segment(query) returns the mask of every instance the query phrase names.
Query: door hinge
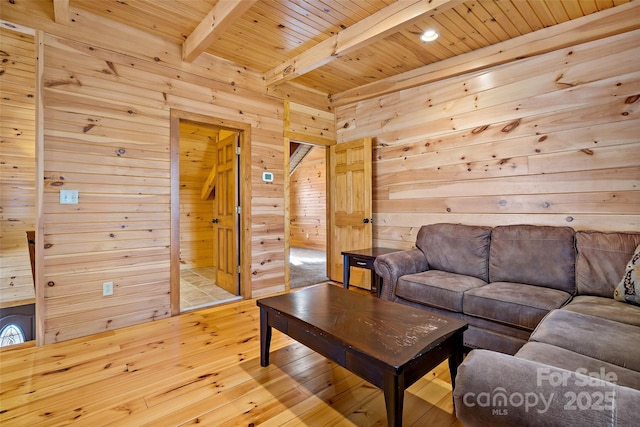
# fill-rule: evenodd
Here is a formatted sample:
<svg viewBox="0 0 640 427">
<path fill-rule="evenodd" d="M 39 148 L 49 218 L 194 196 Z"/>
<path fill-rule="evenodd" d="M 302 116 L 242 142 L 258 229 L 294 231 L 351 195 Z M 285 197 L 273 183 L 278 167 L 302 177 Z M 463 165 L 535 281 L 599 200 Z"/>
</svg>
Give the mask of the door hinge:
<svg viewBox="0 0 640 427">
<path fill-rule="evenodd" d="M 239 146 L 235 148 L 235 151 L 236 155 L 240 155 L 241 153 L 241 146 L 240 148 Z"/>
<path fill-rule="evenodd" d="M 236 214 L 240 215 L 241 213 L 241 206 L 236 206 Z"/>
</svg>

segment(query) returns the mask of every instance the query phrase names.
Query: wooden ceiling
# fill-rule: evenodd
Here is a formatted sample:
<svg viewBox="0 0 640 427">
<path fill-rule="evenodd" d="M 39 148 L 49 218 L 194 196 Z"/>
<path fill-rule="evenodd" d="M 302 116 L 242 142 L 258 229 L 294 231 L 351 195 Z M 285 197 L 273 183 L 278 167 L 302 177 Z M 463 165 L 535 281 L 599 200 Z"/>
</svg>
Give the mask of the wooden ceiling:
<svg viewBox="0 0 640 427">
<path fill-rule="evenodd" d="M 410 72 L 478 50 L 550 28 L 624 4 L 630 0 L 317 0 L 54 0 L 57 21 L 69 18 L 69 9 L 78 8 L 144 30 L 183 45 L 183 60 L 192 61 L 204 52 L 227 60 L 263 74 L 267 87 L 290 81 L 336 98 L 348 98 L 361 88 L 375 83 L 395 81 Z M 440 32 L 439 40 L 427 43 L 420 40 L 420 35 L 428 28 Z"/>
</svg>

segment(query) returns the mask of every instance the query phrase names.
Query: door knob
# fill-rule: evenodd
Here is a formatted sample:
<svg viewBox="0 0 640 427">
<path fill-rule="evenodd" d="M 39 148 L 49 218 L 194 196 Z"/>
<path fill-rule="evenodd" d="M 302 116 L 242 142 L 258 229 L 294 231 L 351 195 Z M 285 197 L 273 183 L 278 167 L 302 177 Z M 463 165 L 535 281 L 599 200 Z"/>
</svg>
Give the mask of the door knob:
<svg viewBox="0 0 640 427">
<path fill-rule="evenodd" d="M 215 224 L 219 223 L 219 220 L 217 218 L 213 218 L 211 222 Z"/>
<path fill-rule="evenodd" d="M 366 224 L 370 222 L 370 219 L 368 218 L 364 218 L 363 220 L 363 224 L 364 223 Z"/>
</svg>

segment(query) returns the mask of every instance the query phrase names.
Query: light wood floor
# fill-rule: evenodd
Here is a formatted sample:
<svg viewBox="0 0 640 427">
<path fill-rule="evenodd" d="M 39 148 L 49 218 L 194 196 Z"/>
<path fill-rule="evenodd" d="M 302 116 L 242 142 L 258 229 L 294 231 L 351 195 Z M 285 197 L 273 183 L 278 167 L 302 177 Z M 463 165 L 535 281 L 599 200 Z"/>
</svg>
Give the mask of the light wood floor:
<svg viewBox="0 0 640 427">
<path fill-rule="evenodd" d="M 174 426 L 189 424 L 220 426 L 381 426 L 386 425 L 384 398 L 380 390 L 277 331 L 273 331 L 271 364 L 264 368 L 259 365 L 259 312 L 254 299 L 182 314 L 176 317 L 65 342 L 38 347 L 27 344 L 20 347 L 0 350 L 0 426 L 49 426 L 53 425 Z M 445 362 L 409 388 L 405 394 L 404 425 L 421 426 L 461 426 L 453 414 L 449 373 Z"/>
</svg>

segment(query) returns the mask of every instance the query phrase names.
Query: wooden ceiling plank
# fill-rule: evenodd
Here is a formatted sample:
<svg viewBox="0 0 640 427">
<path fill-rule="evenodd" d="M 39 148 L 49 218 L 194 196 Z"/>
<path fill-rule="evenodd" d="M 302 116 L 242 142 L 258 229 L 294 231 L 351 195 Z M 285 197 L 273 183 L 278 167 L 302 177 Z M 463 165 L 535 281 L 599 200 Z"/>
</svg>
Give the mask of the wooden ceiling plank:
<svg viewBox="0 0 640 427">
<path fill-rule="evenodd" d="M 384 55 L 382 64 L 388 64 L 391 68 L 392 74 L 396 74 L 409 71 L 417 67 L 431 62 L 428 55 L 423 46 L 418 46 L 405 38 L 400 32 L 391 38 L 386 39 L 385 50 L 380 49 Z"/>
<path fill-rule="evenodd" d="M 465 44 L 464 42 L 452 34 L 448 32 L 441 32 L 440 35 L 436 41 L 427 43 L 424 49 L 431 49 L 438 45 L 451 53 L 445 55 L 443 59 L 450 57 L 463 54 L 472 51 Z"/>
<path fill-rule="evenodd" d="M 100 1 L 90 0 L 74 0 L 73 6 L 79 9 L 93 13 L 100 16 L 107 16 L 111 19 L 123 24 L 131 26 L 149 33 L 154 33 L 171 40 L 183 40 L 201 19 L 202 13 L 195 19 L 191 18 L 192 13 L 186 14 L 181 8 L 175 9 L 171 12 L 162 8 L 163 2 L 142 3 L 138 0 L 119 1 L 107 0 Z M 181 4 L 174 3 L 174 7 Z"/>
<path fill-rule="evenodd" d="M 54 8 L 54 12 L 55 22 L 61 24 L 68 25 L 70 21 L 69 4 L 69 0 L 53 0 Z"/>
<path fill-rule="evenodd" d="M 449 18 L 446 14 L 442 14 L 433 18 L 434 20 L 440 24 L 441 28 L 446 28 L 447 32 L 440 31 L 440 37 L 442 37 L 444 32 L 445 41 L 446 39 L 461 51 L 456 54 L 463 53 L 483 47 L 487 45 L 486 43 L 482 45 L 479 44 L 471 37 L 472 29 L 464 28 L 460 28 L 459 23 L 463 23 L 464 21 L 455 22 Z"/>
<path fill-rule="evenodd" d="M 544 0 L 545 5 L 549 10 L 553 17 L 557 23 L 562 23 L 568 21 L 570 19 L 566 11 L 561 2 L 554 0 Z"/>
<path fill-rule="evenodd" d="M 536 3 L 538 2 L 526 1 L 528 2 L 518 1 L 513 1 L 512 3 L 516 10 L 519 12 L 525 23 L 529 25 L 533 31 L 536 31 L 544 28 L 545 26 L 540 20 L 535 12 L 532 7 L 532 3 Z M 521 23 L 518 20 L 516 23 L 517 24 Z"/>
<path fill-rule="evenodd" d="M 474 16 L 470 13 L 465 13 L 464 15 L 460 15 L 459 10 L 455 8 L 449 13 L 441 15 L 443 16 L 447 16 L 455 26 L 460 29 L 469 42 L 467 44 L 473 43 L 472 47 L 475 49 L 492 44 L 487 38 L 485 38 L 481 31 L 473 25 L 465 18 Z M 480 29 L 485 26 L 480 25 Z"/>
<path fill-rule="evenodd" d="M 274 39 L 285 39 L 297 46 L 303 43 L 308 43 L 309 39 L 317 37 L 320 30 L 310 26 L 304 20 L 296 20 L 289 16 L 278 10 L 272 10 L 268 12 L 261 10 L 261 3 L 259 3 L 245 15 L 246 21 L 256 25 L 247 35 L 261 38 L 265 30 L 265 23 L 270 33 L 274 35 Z M 244 25 L 245 18 L 238 23 Z M 274 41 L 275 45 L 279 45 L 279 41 Z M 317 38 L 316 43 L 322 40 Z"/>
<path fill-rule="evenodd" d="M 526 6 L 528 2 L 517 0 L 515 2 L 511 1 L 500 1 L 497 6 L 503 11 L 504 15 L 518 31 L 518 35 L 522 35 L 537 30 L 535 22 L 533 24 L 526 19 L 521 14 L 520 9 L 513 4 L 516 3 Z M 534 14 L 534 19 L 537 20 L 537 18 Z"/>
<path fill-rule="evenodd" d="M 326 22 L 319 23 L 315 20 L 312 20 L 302 14 L 298 14 L 292 9 L 275 2 L 258 2 L 247 17 L 252 17 L 260 23 L 269 22 L 277 29 L 280 25 L 300 35 L 300 38 L 304 39 L 321 37 L 331 24 Z M 315 41 L 317 42 L 323 39 L 322 38 Z"/>
<path fill-rule="evenodd" d="M 224 32 L 233 22 L 244 14 L 253 4 L 257 0 L 228 0 L 218 2 L 214 7 L 187 38 L 183 44 L 183 61 L 187 62 L 191 62 L 208 48 L 211 43 L 217 38 L 221 36 Z"/>
<path fill-rule="evenodd" d="M 184 1 L 180 0 L 164 1 L 158 1 L 156 0 L 151 2 L 151 3 L 155 9 L 163 12 L 163 16 L 172 16 L 174 19 L 179 17 L 198 22 L 210 11 L 213 5 L 210 1 L 204 1 L 188 0 Z M 149 9 L 149 1 L 146 1 L 139 7 L 144 11 Z M 129 5 L 132 0 L 126 0 Z"/>
<path fill-rule="evenodd" d="M 544 27 L 548 27 L 559 23 L 554 17 L 546 2 L 542 1 L 535 1 L 529 3 L 533 11 L 536 15 Z"/>
<path fill-rule="evenodd" d="M 337 57 L 347 54 L 396 32 L 410 25 L 426 13 L 438 14 L 463 2 L 460 0 L 401 0 L 360 21 L 327 39 L 308 50 L 273 69 L 265 74 L 266 85 L 269 86 L 293 79 L 330 62 Z"/>
<path fill-rule="evenodd" d="M 292 49 L 283 42 L 283 37 L 289 43 L 297 43 L 298 41 L 292 38 L 287 34 L 275 34 L 278 29 L 276 24 L 271 32 L 265 33 L 260 38 L 257 31 L 265 23 L 264 19 L 258 24 L 253 24 L 253 19 L 241 19 L 236 22 L 233 27 L 225 33 L 224 37 L 216 41 L 206 52 L 212 55 L 223 57 L 236 63 L 240 63 L 253 70 L 263 73 L 290 57 Z M 254 13 L 253 9 L 244 16 Z"/>
<path fill-rule="evenodd" d="M 390 1 L 353 1 L 343 2 L 344 8 L 351 11 L 356 14 L 354 16 L 361 16 L 356 20 L 359 21 L 383 9 L 392 3 L 397 0 L 392 0 Z M 327 2 L 331 4 L 335 3 L 331 0 Z"/>
<path fill-rule="evenodd" d="M 417 61 L 425 65 L 438 61 L 440 58 L 433 53 L 430 48 L 431 44 L 429 46 L 419 45 L 412 40 L 411 34 L 404 32 L 400 32 L 388 38 L 387 41 L 392 44 L 392 47 L 399 46 L 408 51 L 411 56 Z"/>
<path fill-rule="evenodd" d="M 522 32 L 515 26 L 510 18 L 505 14 L 500 6 L 501 5 L 494 0 L 490 2 L 483 2 L 483 4 L 486 9 L 492 17 L 492 19 L 496 21 L 507 34 L 511 38 L 517 37 L 525 33 L 530 32 L 530 28 L 527 27 L 529 31 Z"/>
<path fill-rule="evenodd" d="M 467 22 L 469 26 L 475 30 L 482 39 L 486 40 L 487 44 L 494 44 L 500 42 L 501 40 L 493 34 L 493 33 L 485 24 L 474 12 L 476 5 L 475 3 L 468 5 L 464 4 L 456 7 L 454 9 L 460 17 L 462 19 Z"/>
<path fill-rule="evenodd" d="M 603 10 L 614 6 L 614 4 L 613 0 L 596 0 L 596 5 L 598 9 L 599 10 Z"/>
<path fill-rule="evenodd" d="M 473 3 L 469 6 L 472 12 L 487 28 L 494 36 L 494 37 L 500 41 L 504 41 L 509 39 L 509 35 L 507 33 L 500 25 L 492 16 L 488 10 L 483 6 L 484 2 L 483 3 L 477 2 L 479 3 Z"/>
<path fill-rule="evenodd" d="M 334 107 L 426 84 L 435 81 L 460 75 L 528 57 L 618 34 L 639 29 L 640 22 L 635 18 L 640 11 L 640 2 L 632 2 L 550 27 L 544 31 L 534 32 L 468 53 L 432 64 L 373 83 L 340 93 L 334 94 L 332 98 Z"/>
<path fill-rule="evenodd" d="M 580 17 L 585 16 L 578 2 L 574 0 L 561 0 L 562 3 L 570 19 L 576 19 Z"/>
<path fill-rule="evenodd" d="M 370 14 L 375 12 L 368 13 L 359 7 L 353 7 L 358 5 L 353 3 L 349 4 L 345 2 L 336 1 L 332 0 L 326 1 L 321 0 L 317 7 L 322 10 L 330 10 L 326 12 L 339 22 L 347 27 L 349 21 L 353 21 L 352 24 L 366 18 Z"/>
<path fill-rule="evenodd" d="M 584 0 L 580 2 L 580 8 L 581 8 L 584 15 L 586 15 L 597 12 L 598 8 L 595 1 L 593 0 Z"/>
<path fill-rule="evenodd" d="M 339 20 L 330 15 L 319 14 L 305 2 L 300 3 L 291 1 L 284 2 L 270 1 L 260 2 L 256 5 L 256 9 L 263 11 L 263 17 L 270 17 L 271 20 L 276 20 L 276 24 L 282 24 L 285 26 L 293 28 L 303 28 L 306 33 L 304 33 L 305 44 L 310 43 L 307 48 L 324 40 L 337 32 L 341 29 Z"/>
</svg>

